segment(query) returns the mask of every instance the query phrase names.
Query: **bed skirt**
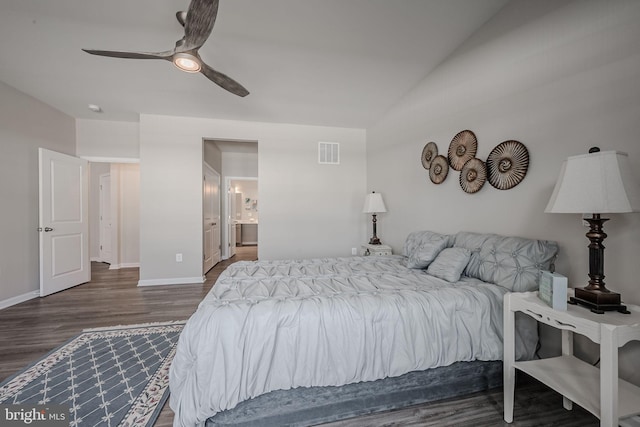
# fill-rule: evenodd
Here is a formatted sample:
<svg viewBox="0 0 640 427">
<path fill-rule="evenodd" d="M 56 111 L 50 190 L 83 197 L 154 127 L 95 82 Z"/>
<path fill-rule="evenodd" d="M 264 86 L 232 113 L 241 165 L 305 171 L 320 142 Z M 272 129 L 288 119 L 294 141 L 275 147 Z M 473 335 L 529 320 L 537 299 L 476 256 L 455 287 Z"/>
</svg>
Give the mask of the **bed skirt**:
<svg viewBox="0 0 640 427">
<path fill-rule="evenodd" d="M 375 381 L 355 383 L 337 387 L 302 387 L 295 389 L 274 391 L 240 403 L 235 408 L 220 412 L 206 421 L 206 427 L 244 427 L 253 426 L 268 427 L 295 426 L 299 427 L 315 425 L 439 400 L 469 394 L 502 386 L 503 376 L 502 361 L 475 361 L 473 362 L 458 362 L 449 366 L 413 372 L 394 378 L 387 378 Z"/>
</svg>

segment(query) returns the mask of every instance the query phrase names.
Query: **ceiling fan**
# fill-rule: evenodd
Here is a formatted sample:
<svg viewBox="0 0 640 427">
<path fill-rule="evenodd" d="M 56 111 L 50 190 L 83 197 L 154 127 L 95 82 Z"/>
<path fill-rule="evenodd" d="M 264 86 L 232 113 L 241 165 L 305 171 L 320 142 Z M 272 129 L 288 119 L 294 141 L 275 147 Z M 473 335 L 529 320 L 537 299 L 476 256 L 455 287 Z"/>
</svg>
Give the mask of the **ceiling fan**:
<svg viewBox="0 0 640 427">
<path fill-rule="evenodd" d="M 173 62 L 182 71 L 193 73 L 199 72 L 224 89 L 236 95 L 243 97 L 250 93 L 240 84 L 226 75 L 213 69 L 202 60 L 198 53 L 199 48 L 206 42 L 213 28 L 217 14 L 219 0 L 191 0 L 187 13 L 183 11 L 176 12 L 176 18 L 184 28 L 184 37 L 176 42 L 175 49 L 161 52 L 141 52 L 113 51 L 86 49 L 81 49 L 90 54 L 110 57 L 134 59 L 161 59 Z"/>
</svg>

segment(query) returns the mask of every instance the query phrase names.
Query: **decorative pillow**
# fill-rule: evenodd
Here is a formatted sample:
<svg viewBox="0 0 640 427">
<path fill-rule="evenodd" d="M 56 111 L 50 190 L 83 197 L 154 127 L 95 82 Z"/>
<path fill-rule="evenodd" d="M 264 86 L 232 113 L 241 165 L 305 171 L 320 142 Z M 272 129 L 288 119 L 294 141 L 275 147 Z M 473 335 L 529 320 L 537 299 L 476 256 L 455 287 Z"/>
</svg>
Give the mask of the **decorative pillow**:
<svg viewBox="0 0 640 427">
<path fill-rule="evenodd" d="M 408 257 L 407 264 L 407 268 L 416 268 L 420 269 L 425 268 L 431 263 L 442 250 L 448 246 L 449 242 L 449 236 L 443 235 L 428 231 L 420 231 L 411 233 L 406 240 L 404 248 L 404 254 Z"/>
<path fill-rule="evenodd" d="M 558 244 L 553 241 L 529 239 L 525 238 L 466 232 L 460 232 L 455 235 L 452 247 L 463 247 L 471 250 L 471 257 L 464 274 L 486 282 L 493 283 L 515 292 L 521 292 L 537 290 L 541 270 L 554 270 L 553 264 L 558 253 Z"/>
<path fill-rule="evenodd" d="M 468 249 L 464 248 L 453 247 L 444 249 L 438 254 L 436 258 L 429 266 L 426 273 L 452 283 L 459 281 L 461 275 L 470 260 L 471 253 Z"/>
</svg>

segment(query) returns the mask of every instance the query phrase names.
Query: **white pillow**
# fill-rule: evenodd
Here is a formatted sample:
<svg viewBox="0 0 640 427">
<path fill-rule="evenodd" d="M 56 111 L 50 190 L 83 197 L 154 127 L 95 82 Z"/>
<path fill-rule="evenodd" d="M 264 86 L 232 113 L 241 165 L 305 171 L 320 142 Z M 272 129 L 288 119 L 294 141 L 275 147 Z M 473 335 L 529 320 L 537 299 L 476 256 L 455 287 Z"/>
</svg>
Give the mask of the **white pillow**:
<svg viewBox="0 0 640 427">
<path fill-rule="evenodd" d="M 459 281 L 461 275 L 468 263 L 470 259 L 471 252 L 467 248 L 453 247 L 451 248 L 447 248 L 442 250 L 428 267 L 427 273 L 431 275 L 452 283 Z"/>
</svg>

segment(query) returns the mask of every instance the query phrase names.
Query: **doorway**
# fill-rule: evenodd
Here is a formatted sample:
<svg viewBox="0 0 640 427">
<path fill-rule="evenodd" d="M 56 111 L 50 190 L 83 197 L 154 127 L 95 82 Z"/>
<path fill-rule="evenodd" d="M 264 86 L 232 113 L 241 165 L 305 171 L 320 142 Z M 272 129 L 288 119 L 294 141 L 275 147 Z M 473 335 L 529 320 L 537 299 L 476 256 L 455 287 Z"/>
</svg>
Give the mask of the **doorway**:
<svg viewBox="0 0 640 427">
<path fill-rule="evenodd" d="M 229 245 L 229 256 L 233 256 L 237 247 L 258 246 L 259 209 L 258 188 L 258 178 L 252 177 L 226 177 L 228 200 L 227 205 L 229 209 L 227 216 L 229 219 L 228 227 Z"/>
<path fill-rule="evenodd" d="M 139 163 L 112 163 L 113 159 L 97 160 L 93 159 L 89 164 L 89 249 L 91 261 L 110 264 L 109 269 L 115 269 L 139 267 L 139 237 L 140 233 L 139 208 L 140 203 L 139 198 L 140 172 Z"/>
<path fill-rule="evenodd" d="M 221 179 L 221 213 L 220 217 L 221 259 L 227 259 L 235 255 L 235 249 L 243 242 L 242 238 L 236 240 L 236 234 L 243 231 L 243 226 L 236 221 L 242 220 L 242 212 L 251 213 L 251 216 L 246 215 L 244 219 L 253 224 L 246 228 L 254 227 L 253 239 L 245 239 L 244 243 L 249 244 L 257 245 L 258 241 L 257 234 L 258 218 L 257 214 L 259 209 L 257 191 L 258 169 L 258 141 L 219 139 L 204 139 L 203 141 L 203 154 L 204 162 L 220 173 Z M 244 210 L 247 196 L 237 200 L 230 196 L 231 191 L 235 192 L 235 188 L 231 188 L 230 179 L 251 180 L 255 185 L 255 189 L 249 197 L 251 205 L 248 212 Z M 251 237 L 251 234 L 245 234 L 245 237 Z M 234 217 L 239 213 L 239 218 Z M 234 216 L 230 215 L 233 210 Z M 231 206 L 232 202 L 236 206 Z"/>
</svg>

